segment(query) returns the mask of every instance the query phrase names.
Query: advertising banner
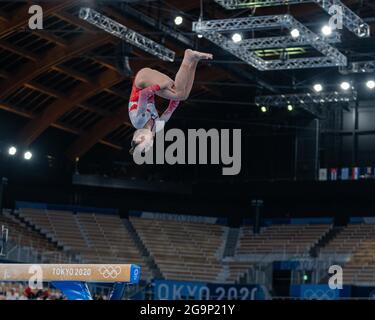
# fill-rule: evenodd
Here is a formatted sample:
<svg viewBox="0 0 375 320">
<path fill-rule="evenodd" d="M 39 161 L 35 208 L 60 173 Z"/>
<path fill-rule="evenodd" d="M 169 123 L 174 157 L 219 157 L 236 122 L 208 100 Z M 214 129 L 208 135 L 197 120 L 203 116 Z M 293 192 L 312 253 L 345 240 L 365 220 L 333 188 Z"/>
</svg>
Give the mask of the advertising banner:
<svg viewBox="0 0 375 320">
<path fill-rule="evenodd" d="M 172 280 L 154 280 L 153 285 L 154 299 L 157 300 L 266 300 L 266 291 L 262 286 L 256 285 L 238 285 L 218 284 L 199 282 L 171 281 Z"/>
</svg>

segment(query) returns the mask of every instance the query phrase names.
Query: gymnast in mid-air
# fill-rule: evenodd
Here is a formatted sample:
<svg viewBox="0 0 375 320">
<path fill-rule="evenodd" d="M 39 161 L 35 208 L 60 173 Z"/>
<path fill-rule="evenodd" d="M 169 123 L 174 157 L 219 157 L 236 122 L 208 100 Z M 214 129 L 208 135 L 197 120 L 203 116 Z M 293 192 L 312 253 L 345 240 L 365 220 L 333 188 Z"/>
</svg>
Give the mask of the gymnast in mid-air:
<svg viewBox="0 0 375 320">
<path fill-rule="evenodd" d="M 185 52 L 183 60 L 174 81 L 166 75 L 150 68 L 143 68 L 136 74 L 133 85 L 129 103 L 129 117 L 132 124 L 136 129 L 131 144 L 130 154 L 137 152 L 143 153 L 148 151 L 153 145 L 154 136 L 157 130 L 156 123 L 158 120 L 164 124 L 168 121 L 180 102 L 185 100 L 189 97 L 193 84 L 197 65 L 200 60 L 209 60 L 213 58 L 212 54 L 204 53 L 187 49 Z M 155 94 L 170 101 L 168 106 L 160 117 L 155 106 Z"/>
</svg>

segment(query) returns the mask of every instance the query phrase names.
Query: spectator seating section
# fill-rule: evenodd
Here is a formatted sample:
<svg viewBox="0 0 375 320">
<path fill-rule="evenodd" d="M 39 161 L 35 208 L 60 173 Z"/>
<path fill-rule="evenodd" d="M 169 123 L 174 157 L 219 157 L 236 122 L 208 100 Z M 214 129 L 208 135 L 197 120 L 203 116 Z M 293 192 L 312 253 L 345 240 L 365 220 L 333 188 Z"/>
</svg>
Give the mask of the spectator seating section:
<svg viewBox="0 0 375 320">
<path fill-rule="evenodd" d="M 230 261 L 232 262 L 226 262 L 223 264 L 225 269 L 226 267 L 228 271 L 228 272 L 227 276 L 225 280 L 225 283 L 234 283 L 239 282 L 240 278 L 243 276 L 253 267 L 254 263 L 248 262 L 234 261 Z"/>
<path fill-rule="evenodd" d="M 256 260 L 247 259 L 243 262 L 240 257 L 255 255 L 281 254 L 288 256 L 308 257 L 310 249 L 331 229 L 331 224 L 277 224 L 262 228 L 260 234 L 254 234 L 251 226 L 242 226 L 239 240 L 232 260 L 221 260 L 226 238 L 226 227 L 214 224 L 198 223 L 130 217 L 130 220 L 144 245 L 154 259 L 162 274 L 166 279 L 228 283 L 236 282 L 253 267 Z M 59 211 L 36 209 L 20 209 L 18 213 L 38 230 L 67 251 L 77 254 L 87 263 L 136 263 L 142 267 L 142 279 L 151 279 L 151 273 L 140 251 L 120 217 L 113 215 L 94 213 L 75 213 L 68 211 Z M 373 259 L 371 238 L 365 241 L 375 230 L 372 225 L 350 225 L 325 247 L 321 252 L 340 252 L 355 251 L 355 263 L 349 263 L 347 276 L 368 279 L 366 271 L 359 272 L 356 263 L 365 263 L 369 270 L 375 270 Z M 51 250 L 54 245 L 47 242 Z"/>
<path fill-rule="evenodd" d="M 329 231 L 332 226 L 328 224 L 276 224 L 268 227 L 262 228 L 260 234 L 253 234 L 253 226 L 244 226 L 242 230 L 236 253 L 237 255 L 260 254 L 279 254 L 305 256 L 309 255 L 309 250 Z"/>
<path fill-rule="evenodd" d="M 39 233 L 37 231 L 33 230 L 14 217 L 8 214 L 0 215 L 0 226 L 4 226 L 8 228 L 8 237 L 9 241 L 23 248 L 29 248 L 34 253 L 38 253 L 40 257 L 42 254 L 46 260 L 45 262 L 58 262 L 67 261 L 68 257 L 63 251 L 58 249 L 58 247 L 49 241 Z"/>
<path fill-rule="evenodd" d="M 350 224 L 343 229 L 329 244 L 329 245 L 321 250 L 321 254 L 329 254 L 333 257 L 338 254 L 347 254 L 350 256 L 350 260 L 345 264 L 343 269 L 344 283 L 349 284 L 366 284 L 375 282 L 375 224 L 366 224 Z"/>
<path fill-rule="evenodd" d="M 184 222 L 169 220 L 146 219 L 135 217 L 130 217 L 130 220 L 137 231 L 144 244 L 154 258 L 157 265 L 166 279 L 193 281 L 200 281 L 217 282 L 222 269 L 221 256 L 225 241 L 225 227 L 219 225 L 200 223 Z"/>
<path fill-rule="evenodd" d="M 116 215 L 93 213 L 80 213 L 74 214 L 68 211 L 60 211 L 33 209 L 20 209 L 20 215 L 53 240 L 58 242 L 66 250 L 79 255 L 83 263 L 131 263 L 140 265 L 142 269 L 142 279 L 150 279 L 151 273 L 145 262 L 144 258 L 139 251 L 120 217 Z"/>
</svg>

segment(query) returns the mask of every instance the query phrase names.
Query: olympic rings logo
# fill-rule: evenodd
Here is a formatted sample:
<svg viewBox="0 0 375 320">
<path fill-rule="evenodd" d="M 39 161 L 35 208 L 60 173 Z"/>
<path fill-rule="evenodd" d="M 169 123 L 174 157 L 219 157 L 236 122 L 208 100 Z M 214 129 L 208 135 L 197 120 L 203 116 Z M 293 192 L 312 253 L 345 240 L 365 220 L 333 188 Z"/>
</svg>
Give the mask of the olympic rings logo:
<svg viewBox="0 0 375 320">
<path fill-rule="evenodd" d="M 102 266 L 99 268 L 99 272 L 104 278 L 108 279 L 109 278 L 114 279 L 118 277 L 120 275 L 121 271 L 121 267 L 120 266 L 104 265 L 106 266 Z"/>
<path fill-rule="evenodd" d="M 309 289 L 304 292 L 303 297 L 304 299 L 308 299 L 325 300 L 335 300 L 337 297 L 335 292 L 331 290 L 325 290 L 319 289 L 315 290 L 311 289 Z"/>
</svg>

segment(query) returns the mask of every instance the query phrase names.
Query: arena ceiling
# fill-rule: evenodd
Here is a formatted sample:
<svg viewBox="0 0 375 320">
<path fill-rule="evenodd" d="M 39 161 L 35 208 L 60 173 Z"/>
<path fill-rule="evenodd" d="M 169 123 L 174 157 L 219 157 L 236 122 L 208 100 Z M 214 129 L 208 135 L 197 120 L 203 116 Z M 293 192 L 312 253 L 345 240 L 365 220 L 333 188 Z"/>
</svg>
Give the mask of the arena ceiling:
<svg viewBox="0 0 375 320">
<path fill-rule="evenodd" d="M 82 156 L 97 144 L 102 144 L 115 151 L 123 148 L 133 133 L 127 114 L 128 97 L 131 89 L 131 76 L 118 63 L 125 49 L 133 75 L 142 67 L 153 67 L 174 77 L 184 50 L 190 47 L 215 53 L 215 60 L 211 63 L 204 63 L 199 66 L 193 91 L 189 100 L 176 114 L 175 121 L 199 125 L 203 120 L 211 126 L 219 123 L 245 126 L 253 121 L 265 118 L 253 103 L 255 96 L 259 94 L 272 94 L 309 91 L 312 81 L 323 78 L 333 86 L 341 77 L 338 69 L 332 68 L 282 72 L 264 72 L 258 71 L 203 39 L 199 39 L 191 30 L 191 23 L 199 18 L 201 7 L 201 0 L 135 1 L 54 0 L 32 1 L 20 0 L 6 1 L 0 0 L 0 109 L 23 119 L 15 132 L 9 134 L 16 144 L 27 146 L 34 144 L 46 130 L 53 127 L 75 137 L 63 151 L 70 160 Z M 177 58 L 175 63 L 164 62 L 136 48 L 123 45 L 119 39 L 92 26 L 78 17 L 78 12 L 81 6 L 89 6 L 142 34 L 174 50 Z M 326 15 L 316 4 L 306 4 L 245 10 L 227 11 L 213 1 L 205 0 L 203 4 L 203 16 L 208 19 L 217 19 L 241 16 L 276 14 L 289 12 L 303 22 L 319 28 Z M 337 47 L 352 60 L 374 60 L 374 38 L 360 39 L 348 34 L 345 41 Z M 352 1 L 343 1 L 373 27 L 375 23 L 375 4 L 372 0 Z M 44 11 L 44 30 L 32 30 L 28 29 L 29 5 L 41 3 Z M 174 26 L 173 19 L 178 14 L 185 18 L 182 26 Z M 279 121 L 290 115 L 278 114 L 275 121 Z M 164 106 L 159 99 L 158 106 Z"/>
</svg>

